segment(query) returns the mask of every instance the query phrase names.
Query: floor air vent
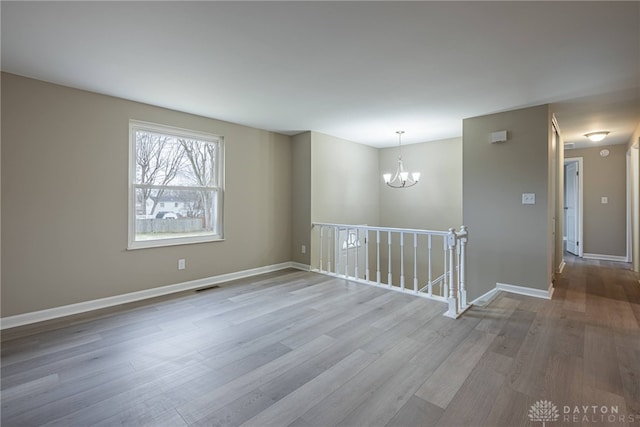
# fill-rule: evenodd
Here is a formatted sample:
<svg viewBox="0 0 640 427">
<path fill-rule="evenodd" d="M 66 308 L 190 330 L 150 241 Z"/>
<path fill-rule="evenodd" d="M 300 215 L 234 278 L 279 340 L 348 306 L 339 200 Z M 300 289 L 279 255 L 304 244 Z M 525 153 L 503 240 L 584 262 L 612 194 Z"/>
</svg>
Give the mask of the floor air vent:
<svg viewBox="0 0 640 427">
<path fill-rule="evenodd" d="M 215 285 L 213 286 L 202 288 L 195 290 L 196 293 L 203 292 L 203 291 L 207 291 L 215 289 L 217 289 L 221 286 Z"/>
</svg>

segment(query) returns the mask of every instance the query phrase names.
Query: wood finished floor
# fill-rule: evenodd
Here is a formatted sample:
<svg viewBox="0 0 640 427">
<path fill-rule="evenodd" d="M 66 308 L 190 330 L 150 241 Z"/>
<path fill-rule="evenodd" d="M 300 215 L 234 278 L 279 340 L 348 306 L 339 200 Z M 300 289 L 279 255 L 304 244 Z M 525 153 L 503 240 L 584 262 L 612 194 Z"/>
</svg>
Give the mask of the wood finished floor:
<svg viewBox="0 0 640 427">
<path fill-rule="evenodd" d="M 309 273 L 290 270 L 243 280 L 200 293 L 192 292 L 2 332 L 2 426 L 112 426 L 116 425 L 197 426 L 542 426 L 528 418 L 529 407 L 540 400 L 551 400 L 560 410 L 560 418 L 546 426 L 640 426 L 640 289 L 638 275 L 615 264 L 571 259 L 557 282 L 553 301 L 501 293 L 486 307 L 474 307 L 457 321 L 442 316 L 444 304 Z M 563 419 L 563 406 L 617 406 L 620 414 L 613 423 Z"/>
</svg>

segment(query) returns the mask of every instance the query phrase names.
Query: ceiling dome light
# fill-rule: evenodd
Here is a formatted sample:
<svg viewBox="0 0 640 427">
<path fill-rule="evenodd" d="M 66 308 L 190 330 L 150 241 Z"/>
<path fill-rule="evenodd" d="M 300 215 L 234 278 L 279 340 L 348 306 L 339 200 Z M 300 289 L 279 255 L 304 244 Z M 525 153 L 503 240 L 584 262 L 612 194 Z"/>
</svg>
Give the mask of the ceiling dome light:
<svg viewBox="0 0 640 427">
<path fill-rule="evenodd" d="M 599 131 L 597 132 L 593 132 L 585 134 L 584 136 L 587 137 L 590 141 L 594 142 L 598 142 L 603 140 L 610 132 L 606 131 Z"/>
</svg>

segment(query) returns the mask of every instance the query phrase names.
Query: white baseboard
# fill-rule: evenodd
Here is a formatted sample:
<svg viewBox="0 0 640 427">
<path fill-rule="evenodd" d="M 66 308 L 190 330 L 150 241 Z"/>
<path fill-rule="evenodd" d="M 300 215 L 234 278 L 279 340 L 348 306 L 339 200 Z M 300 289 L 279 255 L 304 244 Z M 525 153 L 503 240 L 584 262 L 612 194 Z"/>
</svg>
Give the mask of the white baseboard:
<svg viewBox="0 0 640 427">
<path fill-rule="evenodd" d="M 476 306 L 480 306 L 482 307 L 488 305 L 495 297 L 498 293 L 499 291 L 497 288 L 493 288 L 481 296 L 470 302 L 472 303 L 469 304 Z"/>
<path fill-rule="evenodd" d="M 6 317 L 0 319 L 0 330 L 11 328 L 81 313 L 165 295 L 210 286 L 216 284 L 276 271 L 288 268 L 293 268 L 309 272 L 309 267 L 303 264 L 291 262 L 277 264 L 209 277 L 170 285 L 93 300 L 47 309 Z"/>
<path fill-rule="evenodd" d="M 603 254 L 583 253 L 583 258 L 588 259 L 599 260 L 610 261 L 623 262 L 627 262 L 627 257 L 625 256 L 616 256 Z"/>
<path fill-rule="evenodd" d="M 500 291 L 546 299 L 551 299 L 554 291 L 553 283 L 550 284 L 548 290 L 543 290 L 513 285 L 510 284 L 496 283 L 496 287 L 490 290 L 481 296 L 472 301 L 470 305 L 481 306 L 486 306 L 493 300 L 498 293 Z"/>
<path fill-rule="evenodd" d="M 311 266 L 309 265 L 304 264 L 295 262 L 290 262 L 290 268 L 299 269 L 297 270 L 307 271 L 307 272 L 311 271 Z"/>
<path fill-rule="evenodd" d="M 548 290 L 544 290 L 532 288 L 500 283 L 496 283 L 496 290 L 500 291 L 504 291 L 512 293 L 546 299 L 551 299 L 554 289 L 552 284 L 550 284 Z"/>
<path fill-rule="evenodd" d="M 561 262 L 557 272 L 561 275 L 566 265 L 565 260 L 564 262 L 564 258 Z"/>
</svg>

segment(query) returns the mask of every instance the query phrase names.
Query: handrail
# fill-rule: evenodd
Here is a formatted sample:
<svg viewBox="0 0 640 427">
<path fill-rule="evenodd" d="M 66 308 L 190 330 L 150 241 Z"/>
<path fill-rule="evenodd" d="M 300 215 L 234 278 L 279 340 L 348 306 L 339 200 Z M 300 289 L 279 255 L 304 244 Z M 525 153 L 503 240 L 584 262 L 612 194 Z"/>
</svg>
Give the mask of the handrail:
<svg viewBox="0 0 640 427">
<path fill-rule="evenodd" d="M 311 226 L 326 226 L 346 228 L 366 228 L 370 230 L 381 231 L 401 232 L 410 233 L 416 233 L 425 235 L 428 234 L 443 236 L 448 235 L 450 231 L 441 231 L 422 229 L 401 228 L 389 227 L 372 226 L 364 225 L 354 225 L 334 223 L 326 223 L 314 222 Z"/>
<path fill-rule="evenodd" d="M 456 318 L 469 308 L 466 298 L 466 245 L 468 237 L 467 228 L 463 226 L 457 231 L 452 228 L 446 231 L 315 222 L 312 225 L 312 247 L 317 259 L 317 265 L 312 258 L 312 271 L 339 277 L 358 282 L 412 294 L 448 303 L 449 308 L 444 315 Z M 407 288 L 406 283 L 407 276 L 405 266 L 408 262 L 413 279 L 411 288 Z M 370 268 L 373 264 L 376 276 L 372 278 Z M 437 250 L 438 240 L 442 242 L 442 250 Z M 386 283 L 381 279 L 386 271 Z M 405 236 L 409 240 L 405 246 Z M 381 250 L 386 245 L 386 251 Z"/>
</svg>

